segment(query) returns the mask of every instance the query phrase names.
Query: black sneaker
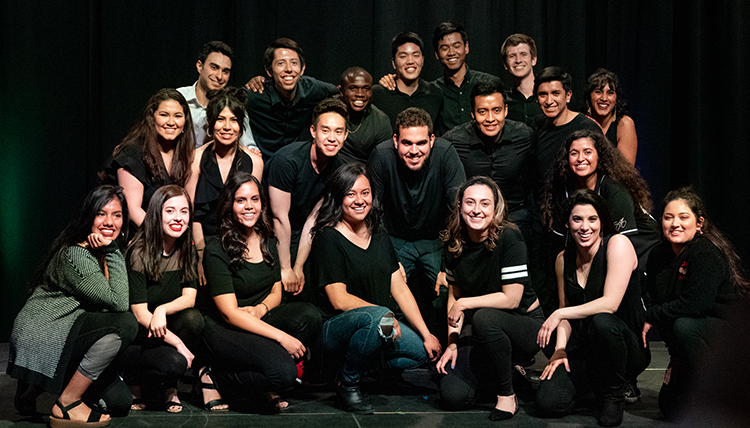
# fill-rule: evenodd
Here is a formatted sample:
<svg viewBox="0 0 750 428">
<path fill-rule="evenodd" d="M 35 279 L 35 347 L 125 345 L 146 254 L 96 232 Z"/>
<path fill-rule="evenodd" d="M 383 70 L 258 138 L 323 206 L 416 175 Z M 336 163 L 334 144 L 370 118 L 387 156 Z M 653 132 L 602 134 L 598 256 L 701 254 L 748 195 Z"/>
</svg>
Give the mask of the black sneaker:
<svg viewBox="0 0 750 428">
<path fill-rule="evenodd" d="M 641 390 L 637 387 L 637 383 L 633 382 L 627 382 L 624 388 L 624 396 L 625 402 L 630 404 L 635 403 L 641 400 L 642 396 Z"/>
</svg>

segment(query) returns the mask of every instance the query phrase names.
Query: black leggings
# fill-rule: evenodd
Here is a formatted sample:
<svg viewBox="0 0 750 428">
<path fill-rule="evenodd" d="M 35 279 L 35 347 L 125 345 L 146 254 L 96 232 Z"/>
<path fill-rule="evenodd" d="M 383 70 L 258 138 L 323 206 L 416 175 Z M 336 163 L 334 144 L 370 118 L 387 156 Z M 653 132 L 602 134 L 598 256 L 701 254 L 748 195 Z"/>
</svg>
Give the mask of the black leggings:
<svg viewBox="0 0 750 428">
<path fill-rule="evenodd" d="M 265 337 L 219 324 L 210 317 L 205 317 L 204 339 L 207 349 L 207 357 L 212 368 L 213 379 L 223 396 L 246 397 L 259 392 L 280 391 L 290 388 L 294 383 L 297 376 L 296 362 L 278 342 Z M 263 321 L 298 339 L 308 348 L 316 341 L 321 330 L 322 323 L 319 311 L 312 304 L 301 302 L 283 304 L 273 309 L 262 318 Z"/>
<path fill-rule="evenodd" d="M 536 340 L 537 334 L 542 325 L 544 319 L 541 309 L 538 308 L 525 315 L 510 311 L 492 308 L 484 308 L 474 311 L 471 321 L 472 335 L 471 340 L 460 339 L 455 369 L 446 366 L 447 375 L 440 380 L 441 407 L 451 410 L 461 410 L 472 406 L 480 384 L 487 384 L 494 394 L 500 396 L 513 396 L 512 379 L 513 362 L 520 362 L 532 358 L 539 350 Z"/>
<path fill-rule="evenodd" d="M 160 339 L 147 337 L 148 330 L 141 325 L 138 336 L 132 344 L 124 350 L 118 364 L 119 368 L 124 371 L 126 383 L 130 385 L 144 385 L 153 386 L 163 384 L 165 388 L 176 387 L 180 377 L 184 374 L 187 368 L 187 361 L 183 355 L 178 352 L 176 348 Z M 204 326 L 204 320 L 202 315 L 196 308 L 188 308 L 167 317 L 167 328 L 179 337 L 192 353 L 197 353 Z"/>
<path fill-rule="evenodd" d="M 571 411 L 577 393 L 589 387 L 598 388 L 604 397 L 622 397 L 624 393 L 624 386 L 629 379 L 635 379 L 650 363 L 650 351 L 643 348 L 641 337 L 628 328 L 622 320 L 613 314 L 599 312 L 585 320 L 585 327 L 573 331 L 567 349 L 571 372 L 567 372 L 563 364 L 559 365 L 550 379 L 541 382 L 536 395 L 536 407 L 540 414 L 547 416 L 563 416 Z"/>
</svg>

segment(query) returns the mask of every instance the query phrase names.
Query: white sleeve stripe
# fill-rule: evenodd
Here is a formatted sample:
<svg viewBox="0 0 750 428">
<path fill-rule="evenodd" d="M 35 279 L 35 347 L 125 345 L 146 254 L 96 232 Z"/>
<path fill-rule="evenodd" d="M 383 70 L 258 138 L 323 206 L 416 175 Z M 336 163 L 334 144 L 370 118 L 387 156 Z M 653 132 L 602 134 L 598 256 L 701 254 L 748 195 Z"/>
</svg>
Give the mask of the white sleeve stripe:
<svg viewBox="0 0 750 428">
<path fill-rule="evenodd" d="M 638 231 L 638 229 L 637 228 L 626 230 L 625 230 L 618 233 L 625 235 L 633 233 L 637 233 Z"/>
<path fill-rule="evenodd" d="M 503 273 L 523 271 L 527 270 L 527 264 L 522 264 L 524 265 L 520 265 L 504 267 L 501 269 L 501 273 Z"/>
<path fill-rule="evenodd" d="M 528 277 L 528 273 L 524 270 L 523 272 L 514 273 L 510 274 L 505 274 L 501 275 L 501 280 L 507 280 L 520 278 L 524 278 Z"/>
</svg>

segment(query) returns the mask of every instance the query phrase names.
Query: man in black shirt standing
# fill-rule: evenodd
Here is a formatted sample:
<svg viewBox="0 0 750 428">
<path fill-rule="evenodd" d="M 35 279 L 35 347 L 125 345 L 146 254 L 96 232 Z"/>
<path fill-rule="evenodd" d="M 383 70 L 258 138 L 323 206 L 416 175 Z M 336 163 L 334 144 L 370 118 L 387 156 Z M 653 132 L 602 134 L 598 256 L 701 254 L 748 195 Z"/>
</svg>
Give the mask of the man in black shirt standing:
<svg viewBox="0 0 750 428">
<path fill-rule="evenodd" d="M 505 68 L 512 76 L 514 84 L 508 95 L 508 119 L 523 122 L 531 126 L 535 119 L 542 114 L 534 92 L 535 80 L 533 68 L 537 62 L 537 50 L 534 40 L 530 37 L 524 34 L 517 33 L 510 36 L 505 40 L 501 48 L 501 55 L 503 59 Z"/>
</svg>

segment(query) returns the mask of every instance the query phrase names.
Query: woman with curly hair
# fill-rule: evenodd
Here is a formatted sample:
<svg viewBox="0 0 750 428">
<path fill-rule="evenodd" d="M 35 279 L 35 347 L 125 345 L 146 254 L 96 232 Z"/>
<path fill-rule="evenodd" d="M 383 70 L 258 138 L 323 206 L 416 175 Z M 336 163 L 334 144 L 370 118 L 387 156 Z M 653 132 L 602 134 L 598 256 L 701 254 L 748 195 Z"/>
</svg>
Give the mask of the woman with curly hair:
<svg viewBox="0 0 750 428">
<path fill-rule="evenodd" d="M 649 214 L 652 207 L 648 186 L 638 172 L 612 144 L 599 132 L 588 130 L 580 130 L 571 134 L 560 151 L 544 185 L 542 197 L 542 214 L 545 226 L 561 238 L 565 236 L 565 219 L 561 215 L 561 210 L 565 200 L 577 189 L 590 189 L 605 199 L 616 231 L 630 238 L 639 259 L 639 267 L 644 268 L 648 251 L 659 242 L 659 232 L 655 221 Z"/>
<path fill-rule="evenodd" d="M 440 235 L 445 242 L 444 257 L 449 288 L 448 301 L 448 346 L 437 364 L 437 372 L 447 375 L 440 380 L 441 406 L 453 410 L 461 410 L 473 405 L 479 384 L 487 384 L 497 397 L 497 404 L 489 415 L 490 421 L 510 419 L 517 412 L 518 404 L 511 382 L 514 362 L 526 361 L 540 351 L 535 339 L 544 319 L 539 302 L 529 282 L 526 245 L 518 228 L 507 220 L 505 202 L 496 183 L 487 177 L 480 176 L 468 180 L 459 188 L 447 229 Z"/>
<path fill-rule="evenodd" d="M 609 141 L 622 152 L 628 162 L 635 165 L 638 143 L 634 122 L 628 114 L 628 107 L 620 84 L 617 75 L 610 71 L 600 68 L 588 78 L 582 110 L 597 121 L 601 127 L 603 132 Z"/>
<path fill-rule="evenodd" d="M 213 299 L 206 308 L 204 339 L 207 346 L 210 368 L 202 369 L 201 376 L 205 405 L 208 410 L 227 409 L 217 393 L 234 398 L 247 397 L 264 398 L 272 411 L 283 410 L 288 404 L 275 393 L 292 387 L 297 377 L 297 363 L 301 361 L 320 333 L 321 321 L 319 312 L 313 305 L 304 302 L 282 303 L 282 289 L 280 269 L 268 211 L 267 198 L 256 177 L 246 172 L 238 172 L 229 176 L 219 198 L 218 209 L 220 236 L 208 238 L 203 263 L 209 291 Z"/>
<path fill-rule="evenodd" d="M 665 198 L 662 219 L 664 241 L 651 252 L 647 266 L 647 302 L 646 323 L 642 331 L 643 345 L 647 345 L 646 334 L 652 326 L 657 327 L 660 335 L 667 345 L 671 360 L 665 375 L 659 399 L 660 410 L 669 418 L 675 417 L 682 406 L 688 403 L 693 380 L 697 378 L 701 358 L 711 347 L 715 334 L 722 329 L 732 306 L 740 295 L 748 296 L 750 285 L 742 269 L 740 260 L 732 245 L 709 220 L 703 202 L 693 189 L 687 187 L 669 192 Z"/>
<path fill-rule="evenodd" d="M 150 98 L 141 117 L 121 143 L 115 149 L 111 160 L 106 169 L 106 179 L 116 183 L 123 187 L 131 220 L 136 226 L 140 226 L 144 220 L 149 201 L 156 190 L 163 185 L 174 184 L 184 187 L 189 179 L 195 146 L 193 125 L 188 105 L 183 95 L 174 89 L 166 88 L 160 90 Z"/>
</svg>

